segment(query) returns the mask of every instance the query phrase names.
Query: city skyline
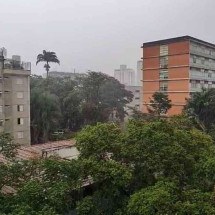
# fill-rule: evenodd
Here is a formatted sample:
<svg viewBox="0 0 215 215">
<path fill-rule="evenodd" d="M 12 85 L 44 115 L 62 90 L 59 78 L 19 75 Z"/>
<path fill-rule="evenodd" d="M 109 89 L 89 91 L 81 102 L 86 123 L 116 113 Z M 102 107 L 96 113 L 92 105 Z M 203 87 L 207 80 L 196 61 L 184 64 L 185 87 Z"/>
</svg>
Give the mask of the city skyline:
<svg viewBox="0 0 215 215">
<path fill-rule="evenodd" d="M 189 0 L 191 1 L 180 0 L 176 1 L 166 0 L 161 0 L 154 2 L 148 0 L 131 2 L 127 0 L 105 0 L 101 1 L 95 0 L 88 1 L 84 0 L 64 1 L 63 3 L 55 0 L 30 0 L 32 1 L 22 0 L 18 1 L 12 0 L 1 2 L 1 32 L 0 39 L 2 47 L 6 47 L 10 52 L 21 56 L 28 61 L 32 61 L 32 73 L 42 75 L 44 70 L 42 64 L 36 67 L 35 63 L 37 55 L 44 49 L 48 51 L 55 51 L 61 62 L 61 66 L 52 65 L 52 70 L 64 70 L 71 71 L 75 68 L 78 71 L 86 71 L 89 69 L 106 73 L 112 75 L 115 68 L 121 64 L 126 64 L 131 68 L 136 68 L 136 62 L 141 59 L 141 45 L 143 42 L 184 35 L 190 35 L 215 44 L 214 30 L 211 27 L 215 17 L 213 10 L 215 3 L 213 0 L 200 1 Z M 186 9 L 192 7 L 192 13 Z"/>
</svg>

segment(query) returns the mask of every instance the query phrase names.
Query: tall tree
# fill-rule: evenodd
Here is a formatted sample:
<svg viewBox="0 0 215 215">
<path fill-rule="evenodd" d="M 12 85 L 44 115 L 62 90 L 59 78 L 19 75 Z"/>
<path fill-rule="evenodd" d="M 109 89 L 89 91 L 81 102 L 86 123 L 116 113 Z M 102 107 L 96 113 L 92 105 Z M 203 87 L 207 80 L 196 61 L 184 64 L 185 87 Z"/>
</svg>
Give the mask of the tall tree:
<svg viewBox="0 0 215 215">
<path fill-rule="evenodd" d="M 35 143 L 39 143 L 48 141 L 50 135 L 54 130 L 58 128 L 60 122 L 61 116 L 60 104 L 59 103 L 58 97 L 52 94 L 45 92 L 45 93 L 40 89 L 34 89 L 32 90 L 31 91 L 31 130 L 32 142 Z"/>
<path fill-rule="evenodd" d="M 150 99 L 150 103 L 147 108 L 149 112 L 150 113 L 154 115 L 161 116 L 162 114 L 166 114 L 168 110 L 172 107 L 171 102 L 172 101 L 168 99 L 168 95 L 165 94 L 161 92 L 156 92 L 152 95 L 152 99 Z"/>
<path fill-rule="evenodd" d="M 92 124 L 98 122 L 107 122 L 110 114 L 115 110 L 116 110 L 121 120 L 123 120 L 126 113 L 124 109 L 126 105 L 131 101 L 133 97 L 132 93 L 126 90 L 124 85 L 120 84 L 116 79 L 105 74 L 96 72 L 89 72 L 87 76 L 82 78 L 81 83 L 79 87 L 83 100 L 83 113 L 87 123 L 85 124 Z"/>
<path fill-rule="evenodd" d="M 52 63 L 56 63 L 60 64 L 60 62 L 58 58 L 57 57 L 55 52 L 50 52 L 45 50 L 44 49 L 42 54 L 38 54 L 37 58 L 36 65 L 40 62 L 45 62 L 44 68 L 45 68 L 47 73 L 47 77 L 48 79 L 48 74 L 50 67 L 50 65 L 48 64 Z"/>
<path fill-rule="evenodd" d="M 210 130 L 215 124 L 215 89 L 213 88 L 209 89 L 205 89 L 203 88 L 201 92 L 197 92 L 193 94 L 191 98 L 187 100 L 187 103 L 185 107 L 185 111 L 189 116 L 194 117 L 197 121 L 198 122 L 203 125 L 206 129 Z"/>
</svg>

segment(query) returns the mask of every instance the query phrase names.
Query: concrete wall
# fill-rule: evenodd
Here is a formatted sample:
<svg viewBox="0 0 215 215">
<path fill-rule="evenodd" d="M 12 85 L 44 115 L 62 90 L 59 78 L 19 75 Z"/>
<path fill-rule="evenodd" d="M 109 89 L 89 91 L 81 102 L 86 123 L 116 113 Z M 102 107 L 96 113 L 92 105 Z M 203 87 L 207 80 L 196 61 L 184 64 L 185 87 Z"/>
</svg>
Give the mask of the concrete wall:
<svg viewBox="0 0 215 215">
<path fill-rule="evenodd" d="M 5 132 L 11 133 L 13 137 L 15 142 L 22 145 L 30 145 L 30 87 L 29 78 L 30 72 L 28 71 L 11 70 L 5 69 L 4 72 L 4 104 L 5 124 L 4 128 Z M 23 111 L 18 111 L 18 105 L 23 105 Z M 20 118 L 21 124 L 17 123 Z"/>
<path fill-rule="evenodd" d="M 141 110 L 142 96 L 142 87 L 140 86 L 125 86 L 125 88 L 126 90 L 131 91 L 134 96 L 132 101 L 128 104 L 127 105 L 126 109 L 125 109 L 128 114 L 125 118 L 125 121 L 130 118 L 128 117 L 133 113 L 129 107 L 136 108 L 137 110 Z"/>
</svg>

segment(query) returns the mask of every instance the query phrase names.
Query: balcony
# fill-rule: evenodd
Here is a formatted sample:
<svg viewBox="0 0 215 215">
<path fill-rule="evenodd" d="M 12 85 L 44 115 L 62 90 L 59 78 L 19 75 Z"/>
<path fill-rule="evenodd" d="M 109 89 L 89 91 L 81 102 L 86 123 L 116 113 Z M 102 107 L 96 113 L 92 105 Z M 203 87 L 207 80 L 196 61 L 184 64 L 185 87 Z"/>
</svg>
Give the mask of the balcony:
<svg viewBox="0 0 215 215">
<path fill-rule="evenodd" d="M 211 81 L 215 82 L 215 77 L 211 76 L 213 77 L 209 77 L 206 75 L 201 75 L 190 72 L 190 79 L 198 80 L 202 80 Z"/>
<path fill-rule="evenodd" d="M 201 51 L 194 49 L 196 48 L 191 48 L 190 51 L 190 53 L 196 55 L 208 58 L 214 59 L 215 61 L 215 55 L 213 55 L 201 52 Z"/>
<path fill-rule="evenodd" d="M 31 63 L 29 62 L 25 62 L 17 61 L 10 59 L 6 59 L 4 62 L 4 69 L 17 70 L 31 71 Z"/>
<path fill-rule="evenodd" d="M 190 66 L 196 68 L 204 69 L 211 70 L 215 70 L 215 65 L 212 64 L 210 65 L 203 64 L 199 62 L 192 62 L 192 60 L 191 58 Z"/>
</svg>

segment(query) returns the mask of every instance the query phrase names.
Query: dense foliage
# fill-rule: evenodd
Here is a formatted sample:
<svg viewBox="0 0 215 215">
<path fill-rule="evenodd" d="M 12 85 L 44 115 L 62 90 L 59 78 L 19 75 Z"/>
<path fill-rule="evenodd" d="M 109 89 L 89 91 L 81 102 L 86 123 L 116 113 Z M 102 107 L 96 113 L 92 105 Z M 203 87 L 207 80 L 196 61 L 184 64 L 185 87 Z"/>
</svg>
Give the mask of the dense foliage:
<svg viewBox="0 0 215 215">
<path fill-rule="evenodd" d="M 204 89 L 203 87 L 202 91 L 194 93 L 192 97 L 189 100 L 188 98 L 187 104 L 185 107 L 185 112 L 190 116 L 194 118 L 200 123 L 201 123 L 202 127 L 208 130 L 212 129 L 215 124 L 215 90 L 214 88 L 208 89 Z"/>
<path fill-rule="evenodd" d="M 215 214 L 214 192 L 215 178 L 215 146 L 211 137 L 198 129 L 189 118 L 179 116 L 167 120 L 163 119 L 156 119 L 148 121 L 136 120 L 131 120 L 123 131 L 118 125 L 111 123 L 99 123 L 95 125 L 86 126 L 77 136 L 77 147 L 80 152 L 80 156 L 77 160 L 65 161 L 56 157 L 22 162 L 14 161 L 7 164 L 1 164 L 0 171 L 0 187 L 11 186 L 16 190 L 16 195 L 10 194 L 0 194 L 0 214 L 28 214 L 32 215 L 37 214 L 64 214 L 68 213 L 82 215 L 129 215 L 178 214 L 182 215 L 193 214 Z"/>
<path fill-rule="evenodd" d="M 149 113 L 158 116 L 160 116 L 167 113 L 168 110 L 172 107 L 171 100 L 169 100 L 168 95 L 161 92 L 155 92 L 152 96 L 151 100 L 150 98 L 150 103 L 147 107 Z"/>
<path fill-rule="evenodd" d="M 31 134 L 33 143 L 45 142 L 51 138 L 51 134 L 59 129 L 63 129 L 69 131 L 76 131 L 85 126 L 95 124 L 98 122 L 106 122 L 111 121 L 110 115 L 116 110 L 118 121 L 122 121 L 125 115 L 124 106 L 131 101 L 133 96 L 131 92 L 127 91 L 124 86 L 115 79 L 102 73 L 91 72 L 87 74 L 72 80 L 68 77 L 62 78 L 52 78 L 44 79 L 40 76 L 31 76 Z"/>
</svg>

